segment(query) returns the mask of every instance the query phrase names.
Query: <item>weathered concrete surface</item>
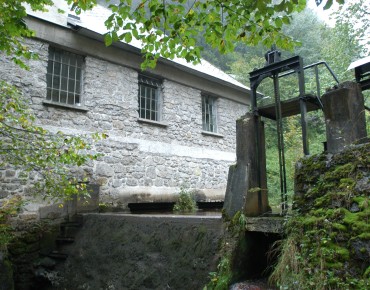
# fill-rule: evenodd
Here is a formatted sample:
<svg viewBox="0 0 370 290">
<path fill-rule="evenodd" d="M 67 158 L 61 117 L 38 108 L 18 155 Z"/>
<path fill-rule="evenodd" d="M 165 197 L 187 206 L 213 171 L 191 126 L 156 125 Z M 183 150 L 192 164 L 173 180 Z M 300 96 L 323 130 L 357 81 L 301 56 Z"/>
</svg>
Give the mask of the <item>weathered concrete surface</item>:
<svg viewBox="0 0 370 290">
<path fill-rule="evenodd" d="M 43 219 L 53 220 L 68 217 L 81 213 L 92 212 L 97 212 L 99 207 L 99 186 L 95 184 L 88 184 L 87 187 L 90 196 L 75 196 L 70 200 L 65 201 L 62 207 L 57 203 L 47 205 L 40 203 L 34 202 L 32 208 L 26 208 L 26 212 L 38 211 L 38 218 Z"/>
<path fill-rule="evenodd" d="M 365 139 L 367 135 L 364 102 L 362 92 L 360 86 L 354 82 L 345 82 L 340 85 L 338 89 L 330 91 L 322 96 L 326 126 L 327 146 L 327 151 L 330 153 L 335 153 L 341 151 L 346 146 Z"/>
<path fill-rule="evenodd" d="M 224 207 L 227 215 L 232 216 L 241 209 L 246 216 L 258 216 L 268 211 L 267 181 L 266 172 L 266 162 L 264 140 L 264 130 L 263 123 L 251 113 L 247 113 L 246 115 L 236 121 L 236 147 L 237 163 L 229 168 L 228 182 L 226 190 Z"/>
<path fill-rule="evenodd" d="M 115 214 L 85 214 L 83 217 L 84 221 L 82 229 L 77 233 L 75 243 L 68 246 L 64 249 L 68 251 L 69 257 L 57 271 L 55 283 L 60 283 L 52 287 L 54 289 L 201 289 L 208 281 L 208 272 L 215 271 L 218 260 L 217 254 L 219 239 L 223 231 L 221 217 L 179 216 L 159 216 Z"/>
<path fill-rule="evenodd" d="M 283 226 L 285 219 L 284 217 L 248 217 L 246 220 L 246 230 L 249 231 L 253 232 L 274 233 L 281 234 L 283 231 Z"/>
</svg>

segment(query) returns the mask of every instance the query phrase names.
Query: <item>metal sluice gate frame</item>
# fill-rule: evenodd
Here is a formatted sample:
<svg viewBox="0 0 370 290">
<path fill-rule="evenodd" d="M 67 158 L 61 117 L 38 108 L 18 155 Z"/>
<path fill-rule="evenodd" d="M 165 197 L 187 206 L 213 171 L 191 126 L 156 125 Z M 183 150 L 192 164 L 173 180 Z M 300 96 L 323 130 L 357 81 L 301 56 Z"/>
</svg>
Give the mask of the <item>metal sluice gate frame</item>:
<svg viewBox="0 0 370 290">
<path fill-rule="evenodd" d="M 276 122 L 278 146 L 281 200 L 281 215 L 286 214 L 288 209 L 287 198 L 287 183 L 284 146 L 283 129 L 282 118 L 290 116 L 300 114 L 303 150 L 304 155 L 309 155 L 308 135 L 307 126 L 307 112 L 315 110 L 322 109 L 322 104 L 320 99 L 321 91 L 318 70 L 318 65 L 324 65 L 338 85 L 339 81 L 326 62 L 320 62 L 303 67 L 303 60 L 301 56 L 296 56 L 283 60 L 280 59 L 280 52 L 273 46 L 271 50 L 265 54 L 266 64 L 263 68 L 255 70 L 250 73 L 250 85 L 252 92 L 252 111 L 255 117 L 256 127 L 256 135 L 258 160 L 261 155 L 260 138 L 260 133 L 257 125 L 261 116 L 277 121 Z M 298 98 L 290 99 L 286 101 L 281 101 L 279 82 L 279 78 L 287 76 L 293 74 L 297 74 L 298 78 L 299 94 Z M 262 107 L 258 107 L 257 102 L 258 95 L 257 90 L 262 81 L 267 78 L 272 78 L 274 89 L 274 104 Z M 317 96 L 305 93 L 305 85 L 304 70 L 313 67 L 315 71 L 317 92 Z M 258 162 L 258 177 L 260 185 L 262 184 L 261 179 L 261 167 Z M 258 203 L 261 210 L 262 204 L 261 192 L 259 192 Z"/>
</svg>

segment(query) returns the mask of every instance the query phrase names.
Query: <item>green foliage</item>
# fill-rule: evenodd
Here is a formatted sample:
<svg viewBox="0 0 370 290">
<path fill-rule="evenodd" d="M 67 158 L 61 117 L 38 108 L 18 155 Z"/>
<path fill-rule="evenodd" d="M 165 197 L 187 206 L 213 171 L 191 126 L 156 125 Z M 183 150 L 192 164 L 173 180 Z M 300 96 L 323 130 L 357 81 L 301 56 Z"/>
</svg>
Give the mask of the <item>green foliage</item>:
<svg viewBox="0 0 370 290">
<path fill-rule="evenodd" d="M 203 290 L 225 290 L 229 289 L 230 282 L 232 278 L 232 273 L 231 266 L 230 257 L 226 256 L 227 257 L 222 257 L 217 267 L 217 272 L 211 272 L 209 273 L 210 279 L 210 281 L 207 286 L 204 287 Z"/>
<path fill-rule="evenodd" d="M 246 226 L 246 216 L 242 212 L 238 211 L 233 217 L 226 217 L 225 222 L 226 226 L 226 230 L 220 244 L 220 251 L 219 249 L 220 260 L 218 264 L 216 272 L 210 272 L 209 275 L 210 281 L 202 290 L 227 290 L 232 282 L 239 278 L 239 273 L 243 269 L 236 269 L 237 261 L 240 257 L 239 256 L 245 253 L 241 250 L 246 244 L 245 236 Z"/>
<path fill-rule="evenodd" d="M 10 217 L 17 215 L 18 212 L 23 204 L 23 202 L 20 196 L 15 196 L 3 202 L 0 208 L 0 252 L 4 250 L 6 246 L 10 243 L 13 238 L 13 232 L 11 227 L 8 222 Z"/>
<path fill-rule="evenodd" d="M 293 38 L 282 31 L 283 27 L 291 22 L 293 13 L 301 11 L 306 7 L 306 0 L 280 1 L 267 0 L 263 1 L 242 1 L 238 0 L 216 1 L 197 1 L 177 0 L 169 1 L 155 0 L 143 1 L 121 0 L 113 3 L 108 2 L 112 13 L 105 22 L 108 32 L 105 36 L 105 44 L 110 46 L 113 42 L 120 41 L 131 42 L 134 38 L 141 41 L 144 58 L 142 68 L 154 67 L 159 57 L 163 57 L 172 59 L 176 57 L 184 58 L 189 62 L 197 63 L 200 59 L 202 50 L 206 45 L 216 49 L 222 54 L 234 51 L 238 43 L 255 46 L 260 43 L 267 47 L 274 43 L 281 49 L 291 49 L 296 43 Z M 21 44 L 22 37 L 34 37 L 34 32 L 28 29 L 23 20 L 26 15 L 24 4 L 29 4 L 33 10 L 46 10 L 45 6 L 53 4 L 52 0 L 11 0 L 0 3 L 0 31 L 2 36 L 0 40 L 0 50 L 14 56 L 14 61 L 20 65 L 25 66 L 22 58 L 30 58 L 34 57 L 33 53 Z M 92 8 L 98 2 L 95 0 L 65 0 L 77 14 Z M 205 45 L 197 43 L 200 37 L 204 39 Z M 333 2 L 328 0 L 325 7 L 330 7 Z"/>
<path fill-rule="evenodd" d="M 311 10 L 307 9 L 299 13 L 294 14 L 290 24 L 282 27 L 283 32 L 300 42 L 300 46 L 295 47 L 294 52 L 282 51 L 282 57 L 286 58 L 296 54 L 302 56 L 306 65 L 323 60 L 327 62 L 341 81 L 353 79 L 353 71 L 346 71 L 350 63 L 366 54 L 366 48 L 363 35 L 356 31 L 356 23 L 363 21 L 365 26 L 360 29 L 370 26 L 365 9 L 369 4 L 365 1 L 360 1 L 364 6 L 358 5 L 352 1 L 347 1 L 336 16 L 338 24 L 334 27 L 330 27 L 324 24 Z M 284 141 L 286 166 L 288 195 L 292 195 L 293 189 L 294 166 L 296 161 L 303 156 L 300 120 L 299 115 L 283 119 Z M 269 201 L 272 206 L 278 205 L 280 201 L 280 183 L 276 128 L 276 122 L 265 119 L 266 148 Z M 247 85 L 249 84 L 249 73 L 256 68 L 260 68 L 265 64 L 264 54 L 265 50 L 261 45 L 255 48 L 247 47 L 237 47 L 237 51 L 229 57 L 229 63 L 231 67 L 231 72 L 239 80 Z M 324 150 L 322 142 L 326 141 L 325 126 L 322 112 L 317 111 L 307 113 L 310 154 L 320 153 Z M 284 100 L 298 96 L 298 83 L 296 74 L 279 79 L 280 97 Z M 271 79 L 265 79 L 257 89 L 267 97 L 258 101 L 259 106 L 270 104 L 274 102 L 273 85 Z M 317 90 L 314 69 L 305 70 L 305 89 L 306 93 L 316 94 Z M 319 93 L 323 94 L 327 88 L 333 87 L 336 83 L 330 75 L 320 66 L 319 71 L 321 89 Z M 365 94 L 365 104 L 370 99 Z M 350 11 L 360 11 L 352 15 Z M 367 120 L 370 115 L 367 111 Z"/>
<path fill-rule="evenodd" d="M 12 56 L 12 60 L 18 65 L 23 68 L 28 68 L 24 61 L 26 59 L 37 59 L 38 56 L 34 53 L 25 45 L 24 46 L 23 38 L 27 37 L 27 38 L 35 36 L 35 32 L 29 29 L 26 24 L 25 19 L 27 15 L 26 9 L 26 5 L 34 11 L 47 11 L 47 7 L 53 5 L 53 0 L 9 0 L 5 1 L 0 1 L 0 52 L 6 53 L 7 55 Z M 78 14 L 83 10 L 91 9 L 96 2 L 96 0 L 66 0 L 69 5 L 73 3 L 72 7 Z M 64 11 L 58 11 L 61 13 Z"/>
<path fill-rule="evenodd" d="M 90 160 L 95 160 L 99 155 L 89 153 L 92 145 L 87 141 L 87 136 L 73 136 L 58 132 L 54 134 L 35 124 L 35 117 L 28 107 L 28 103 L 16 88 L 4 82 L 0 82 L 0 167 L 11 166 L 22 171 L 20 178 L 26 180 L 32 176 L 34 188 L 34 192 L 45 198 L 51 198 L 59 200 L 68 199 L 77 194 L 88 194 L 86 188 L 87 177 L 82 177 L 79 179 L 71 174 L 71 169 L 85 164 Z M 106 134 L 94 134 L 89 137 L 92 142 L 106 137 Z"/>
<path fill-rule="evenodd" d="M 281 246 L 281 256 L 273 274 L 270 279 L 283 289 L 367 289 L 370 285 L 369 278 L 366 273 L 368 254 L 368 247 L 370 236 L 365 234 L 370 232 L 370 226 L 368 222 L 370 216 L 369 197 L 366 187 L 362 189 L 359 185 L 370 176 L 368 171 L 370 144 L 350 149 L 327 160 L 325 155 L 316 156 L 302 160 L 302 167 L 298 170 L 296 182 L 306 186 L 305 195 L 295 198 L 297 209 L 286 225 L 286 237 Z"/>
<path fill-rule="evenodd" d="M 34 59 L 38 57 L 22 43 L 22 37 L 31 37 L 35 36 L 33 31 L 29 30 L 24 20 L 27 14 L 24 4 L 29 4 L 32 10 L 36 10 L 45 11 L 45 6 L 53 4 L 52 0 L 12 0 L 8 1 L 1 1 L 0 4 L 0 45 L 0 51 L 12 56 L 14 62 L 22 67 L 26 68 L 26 66 L 22 59 Z"/>
<path fill-rule="evenodd" d="M 246 225 L 247 221 L 247 217 L 240 211 L 238 211 L 230 221 L 228 225 L 228 230 L 233 233 L 236 234 L 242 233 L 245 232 Z"/>
<path fill-rule="evenodd" d="M 182 187 L 181 186 L 179 196 L 173 208 L 174 212 L 184 213 L 188 213 L 196 211 L 197 207 L 194 195 L 193 193 L 188 191 L 186 188 Z"/>
<path fill-rule="evenodd" d="M 267 47 L 276 42 L 279 47 L 292 48 L 293 40 L 281 32 L 282 25 L 290 23 L 292 12 L 303 10 L 306 4 L 306 0 L 284 1 L 276 2 L 271 0 L 263 1 L 241 1 L 237 0 L 219 1 L 188 1 L 184 0 L 166 1 L 153 0 L 134 3 L 130 0 L 120 0 L 119 4 L 112 4 L 108 7 L 112 10 L 112 14 L 105 23 L 109 31 L 104 40 L 108 46 L 113 42 L 123 40 L 128 42 L 134 38 L 140 40 L 143 44 L 142 50 L 145 56 L 142 67 L 154 67 L 158 58 L 163 57 L 172 59 L 176 57 L 184 58 L 189 62 L 199 62 L 202 48 L 196 43 L 199 35 L 203 37 L 205 42 L 222 53 L 230 52 L 234 50 L 237 43 L 241 42 L 250 45 L 256 45 L 261 42 Z"/>
</svg>

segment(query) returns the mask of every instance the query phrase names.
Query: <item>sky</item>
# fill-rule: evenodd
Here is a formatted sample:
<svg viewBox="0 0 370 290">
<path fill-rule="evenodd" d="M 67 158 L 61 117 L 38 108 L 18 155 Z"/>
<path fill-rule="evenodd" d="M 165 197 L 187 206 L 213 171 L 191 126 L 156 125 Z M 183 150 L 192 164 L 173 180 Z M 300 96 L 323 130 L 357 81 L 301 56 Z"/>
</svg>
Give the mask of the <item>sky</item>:
<svg viewBox="0 0 370 290">
<path fill-rule="evenodd" d="M 318 8 L 317 4 L 316 6 L 315 0 L 307 0 L 307 6 L 312 10 L 317 13 L 318 17 L 322 20 L 326 22 L 328 25 L 333 27 L 335 25 L 335 21 L 332 19 L 330 19 L 330 14 L 338 9 L 339 6 L 337 2 L 333 0 L 333 4 L 331 8 L 327 10 L 324 10 L 323 8 L 325 3 L 321 3 Z"/>
</svg>

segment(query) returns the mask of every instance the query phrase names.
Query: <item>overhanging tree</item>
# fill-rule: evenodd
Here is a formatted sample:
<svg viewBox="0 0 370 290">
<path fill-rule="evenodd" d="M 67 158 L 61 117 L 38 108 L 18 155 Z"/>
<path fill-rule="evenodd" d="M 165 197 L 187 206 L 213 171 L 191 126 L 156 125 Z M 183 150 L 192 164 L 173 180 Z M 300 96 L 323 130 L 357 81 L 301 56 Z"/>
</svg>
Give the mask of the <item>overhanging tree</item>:
<svg viewBox="0 0 370 290">
<path fill-rule="evenodd" d="M 58 201 L 67 199 L 79 194 L 88 194 L 86 187 L 87 178 L 83 175 L 71 174 L 71 170 L 76 167 L 86 164 L 89 160 L 94 160 L 99 156 L 90 152 L 91 146 L 91 142 L 106 137 L 104 134 L 93 134 L 89 136 L 84 136 L 68 135 L 61 132 L 54 134 L 35 124 L 35 117 L 28 107 L 27 101 L 15 87 L 5 82 L 0 81 L 0 168 L 5 168 L 20 169 L 21 173 L 17 176 L 19 180 L 26 182 L 31 178 L 30 184 L 34 193 L 44 198 L 49 198 L 58 200 Z"/>
<path fill-rule="evenodd" d="M 112 13 L 105 23 L 109 31 L 105 36 L 107 46 L 116 41 L 124 41 L 128 43 L 134 38 L 141 42 L 144 59 L 142 67 L 154 67 L 159 57 L 172 58 L 177 57 L 184 58 L 190 62 L 199 62 L 202 48 L 196 41 L 200 34 L 204 38 L 206 43 L 217 49 L 222 53 L 232 52 L 239 41 L 249 45 L 255 45 L 259 43 L 269 46 L 274 43 L 280 48 L 284 49 L 291 48 L 295 40 L 281 32 L 284 24 L 289 24 L 293 13 L 301 11 L 306 7 L 306 0 L 262 0 L 258 1 L 248 0 L 144 0 L 137 1 L 127 0 L 107 0 Z M 28 4 L 34 10 L 44 10 L 46 6 L 53 4 L 52 0 L 9 0 L 0 2 L 0 50 L 14 56 L 15 61 L 22 64 L 20 56 L 30 58 L 34 55 L 20 42 L 20 37 L 29 37 L 34 35 L 25 25 L 23 20 L 26 15 L 26 11 L 23 5 Z M 76 13 L 92 8 L 98 0 L 65 0 Z M 332 4 L 333 0 L 327 0 L 324 8 L 329 8 Z M 342 4 L 345 0 L 335 0 Z"/>
</svg>

